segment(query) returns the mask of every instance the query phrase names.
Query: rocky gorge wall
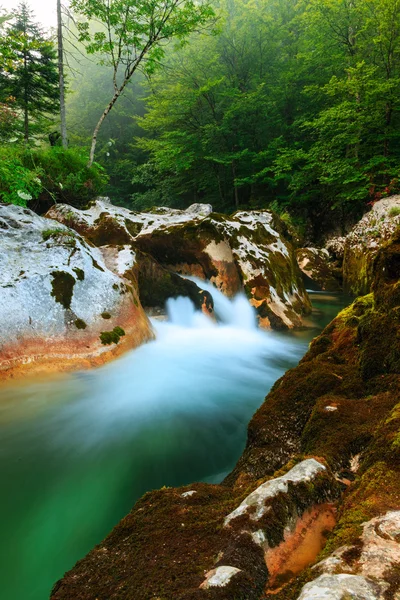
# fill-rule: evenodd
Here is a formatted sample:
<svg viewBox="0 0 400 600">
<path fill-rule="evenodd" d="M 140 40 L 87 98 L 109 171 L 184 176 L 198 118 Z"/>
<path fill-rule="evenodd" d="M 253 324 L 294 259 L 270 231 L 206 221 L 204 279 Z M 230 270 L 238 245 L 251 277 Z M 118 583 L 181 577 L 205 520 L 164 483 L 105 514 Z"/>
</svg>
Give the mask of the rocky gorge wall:
<svg viewBox="0 0 400 600">
<path fill-rule="evenodd" d="M 284 329 L 302 326 L 303 316 L 312 310 L 293 248 L 279 219 L 268 211 L 240 212 L 230 217 L 214 214 L 210 205 L 194 205 L 184 211 L 162 208 L 146 213 L 137 213 L 111 204 L 108 199 L 99 199 L 86 210 L 78 210 L 66 205 L 56 205 L 42 218 L 26 208 L 0 204 L 0 321 L 0 379 L 16 378 L 26 373 L 57 372 L 97 366 L 152 338 L 152 330 L 143 308 L 149 313 L 161 314 L 168 297 L 188 296 L 198 309 L 213 317 L 213 300 L 211 294 L 189 278 L 208 279 L 230 297 L 244 290 L 258 313 L 260 325 L 267 328 Z"/>
<path fill-rule="evenodd" d="M 195 484 L 181 488 L 168 488 L 146 494 L 103 542 L 94 549 L 55 585 L 51 599 L 180 600 L 246 600 L 272 598 L 279 600 L 343 599 L 389 600 L 398 598 L 400 593 L 400 444 L 400 233 L 376 253 L 372 271 L 372 293 L 360 298 L 339 314 L 313 342 L 299 366 L 287 372 L 275 385 L 249 425 L 247 446 L 235 469 L 221 485 Z M 304 564 L 304 539 L 316 549 Z"/>
<path fill-rule="evenodd" d="M 56 220 L 75 230 L 100 248 L 102 252 L 110 246 L 117 250 L 129 246 L 139 256 L 138 273 L 140 277 L 140 261 L 154 264 L 159 275 L 163 272 L 169 281 L 166 285 L 169 296 L 175 296 L 172 283 L 168 274 L 173 273 L 177 284 L 177 276 L 181 276 L 180 293 L 185 284 L 185 277 L 192 276 L 209 281 L 229 297 L 244 290 L 251 303 L 256 309 L 261 327 L 277 329 L 284 329 L 302 326 L 302 317 L 311 311 L 311 306 L 296 259 L 295 252 L 283 223 L 278 217 L 269 211 L 240 211 L 231 216 L 213 213 L 210 205 L 193 205 L 185 210 L 158 207 L 146 213 L 138 213 L 110 204 L 109 200 L 100 198 L 83 212 L 64 205 L 56 205 L 47 213 L 48 217 Z M 155 283 L 147 278 L 146 288 L 156 288 L 158 293 L 148 293 L 142 299 L 145 306 L 162 305 L 168 296 L 162 289 L 160 278 Z M 139 296 L 144 288 L 143 283 L 139 288 Z"/>
</svg>

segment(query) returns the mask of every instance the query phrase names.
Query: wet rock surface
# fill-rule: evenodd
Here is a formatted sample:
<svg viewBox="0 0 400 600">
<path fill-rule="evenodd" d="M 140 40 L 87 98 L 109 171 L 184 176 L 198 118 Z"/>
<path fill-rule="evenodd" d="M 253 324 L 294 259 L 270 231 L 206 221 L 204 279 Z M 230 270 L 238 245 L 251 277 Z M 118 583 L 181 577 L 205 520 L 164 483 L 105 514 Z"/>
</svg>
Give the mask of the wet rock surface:
<svg viewBox="0 0 400 600">
<path fill-rule="evenodd" d="M 226 295 L 233 296 L 238 292 L 244 290 L 257 311 L 261 326 L 276 329 L 294 328 L 302 325 L 302 317 L 310 312 L 311 307 L 296 260 L 295 253 L 285 233 L 285 227 L 278 217 L 267 211 L 239 211 L 230 217 L 213 213 L 210 205 L 196 204 L 185 210 L 159 208 L 146 213 L 137 213 L 121 207 L 114 206 L 106 199 L 98 199 L 89 209 L 82 211 L 63 205 L 57 205 L 48 211 L 47 216 L 71 227 L 83 235 L 101 249 L 106 246 L 123 246 L 127 245 L 148 258 L 139 260 L 137 277 L 140 277 L 142 264 L 142 278 L 157 291 L 157 301 L 161 302 L 174 288 L 181 291 L 187 285 L 185 277 L 192 276 L 209 280 Z M 149 294 L 142 293 L 143 284 L 138 287 L 144 305 L 155 306 L 155 297 L 149 305 Z M 152 269 L 155 277 L 154 282 L 147 276 Z M 168 277 L 166 273 L 174 274 L 174 278 Z M 149 261 L 153 263 L 153 268 L 149 268 Z M 160 269 L 164 269 L 162 277 Z"/>
<path fill-rule="evenodd" d="M 327 249 L 313 248 L 301 248 L 296 250 L 297 261 L 304 277 L 306 288 L 310 287 L 325 291 L 335 292 L 342 290 L 341 279 L 342 277 L 341 270 L 337 262 L 332 260 L 330 255 Z"/>
<path fill-rule="evenodd" d="M 38 216 L 30 210 L 10 205 L 0 205 L 0 322 L 0 379 L 15 377 L 27 371 L 60 371 L 97 365 L 128 348 L 134 347 L 152 337 L 151 328 L 138 300 L 136 289 L 127 280 L 108 268 L 100 251 L 90 245 L 74 231 L 49 219 Z M 102 333 L 113 332 L 117 327 L 120 335 L 109 343 L 102 340 Z"/>
</svg>

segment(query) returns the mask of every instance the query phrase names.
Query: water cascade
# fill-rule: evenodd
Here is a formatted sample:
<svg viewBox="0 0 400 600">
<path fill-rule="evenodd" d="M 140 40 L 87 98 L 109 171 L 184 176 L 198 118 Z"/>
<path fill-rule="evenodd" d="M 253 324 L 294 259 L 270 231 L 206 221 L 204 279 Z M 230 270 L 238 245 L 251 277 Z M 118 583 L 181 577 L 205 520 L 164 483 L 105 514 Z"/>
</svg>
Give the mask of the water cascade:
<svg viewBox="0 0 400 600">
<path fill-rule="evenodd" d="M 3 482 L 7 482 L 0 497 L 0 511 L 2 538 L 0 554 L 2 596 L 8 600 L 43 600 L 48 597 L 51 585 L 80 558 L 106 535 L 130 509 L 138 497 L 150 489 L 199 481 L 219 482 L 234 465 L 244 448 L 247 424 L 275 380 L 304 355 L 307 340 L 284 337 L 257 329 L 254 312 L 243 295 L 230 301 L 212 287 L 217 322 L 196 311 L 188 298 L 178 298 L 168 302 L 168 321 L 153 321 L 156 339 L 100 369 L 61 378 L 0 389 L 0 467 Z"/>
</svg>

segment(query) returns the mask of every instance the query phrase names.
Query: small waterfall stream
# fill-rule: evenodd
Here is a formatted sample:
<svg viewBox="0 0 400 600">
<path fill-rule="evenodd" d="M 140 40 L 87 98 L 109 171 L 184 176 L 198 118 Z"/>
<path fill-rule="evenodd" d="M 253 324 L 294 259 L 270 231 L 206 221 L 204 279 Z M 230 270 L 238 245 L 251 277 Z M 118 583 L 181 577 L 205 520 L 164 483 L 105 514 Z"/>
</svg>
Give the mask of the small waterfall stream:
<svg viewBox="0 0 400 600">
<path fill-rule="evenodd" d="M 247 424 L 275 380 L 302 357 L 315 330 L 301 337 L 257 330 L 254 312 L 243 295 L 230 301 L 213 288 L 217 322 L 196 311 L 188 298 L 168 300 L 168 321 L 153 321 L 156 339 L 98 370 L 21 385 L 0 388 L 0 469 L 3 485 L 0 501 L 1 540 L 0 545 L 0 581 L 1 597 L 8 600 L 46 600 L 54 582 L 110 531 L 144 492 L 164 485 L 173 486 L 198 481 L 219 482 L 234 465 L 245 445 Z M 334 299 L 332 311 L 337 312 L 339 303 Z"/>
</svg>

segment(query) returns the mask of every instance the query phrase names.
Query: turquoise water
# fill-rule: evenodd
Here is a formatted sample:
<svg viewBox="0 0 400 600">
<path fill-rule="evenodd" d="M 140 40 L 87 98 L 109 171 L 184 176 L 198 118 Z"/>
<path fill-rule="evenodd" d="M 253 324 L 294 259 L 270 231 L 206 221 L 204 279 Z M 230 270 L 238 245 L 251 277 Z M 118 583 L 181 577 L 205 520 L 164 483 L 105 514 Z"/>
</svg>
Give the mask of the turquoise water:
<svg viewBox="0 0 400 600">
<path fill-rule="evenodd" d="M 158 339 L 127 354 L 117 361 L 95 371 L 0 390 L 0 467 L 2 486 L 0 498 L 0 597 L 5 600 L 44 600 L 48 598 L 52 585 L 112 529 L 144 492 L 163 486 L 175 486 L 197 481 L 219 482 L 234 465 L 244 448 L 247 423 L 276 379 L 303 356 L 311 339 L 347 303 L 344 299 L 333 295 L 313 293 L 314 311 L 307 330 L 280 335 L 256 330 L 251 309 L 243 297 L 226 306 L 224 324 L 213 324 L 183 301 L 170 306 L 171 323 L 155 323 Z"/>
</svg>

